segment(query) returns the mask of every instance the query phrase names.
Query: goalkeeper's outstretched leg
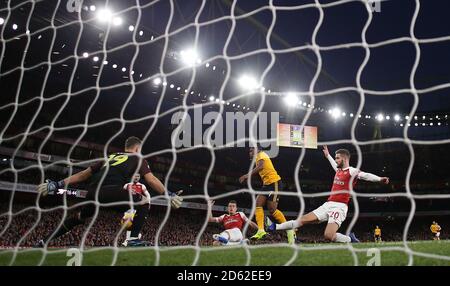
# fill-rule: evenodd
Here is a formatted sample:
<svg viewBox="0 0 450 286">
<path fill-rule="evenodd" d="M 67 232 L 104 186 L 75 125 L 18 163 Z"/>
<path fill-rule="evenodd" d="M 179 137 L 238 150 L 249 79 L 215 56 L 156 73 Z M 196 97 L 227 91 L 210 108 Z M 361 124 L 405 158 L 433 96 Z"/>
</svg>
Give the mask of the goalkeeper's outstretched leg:
<svg viewBox="0 0 450 286">
<path fill-rule="evenodd" d="M 94 198 L 95 191 L 91 191 L 88 195 L 89 204 L 83 206 L 76 216 L 65 220 L 59 229 L 54 233 L 52 233 L 45 238 L 39 241 L 37 245 L 39 247 L 43 247 L 53 240 L 69 232 L 77 226 L 84 224 L 95 215 L 96 209 L 96 204 Z M 127 246 L 146 245 L 150 243 L 141 241 L 139 235 L 144 223 L 148 216 L 149 211 L 149 207 L 148 203 L 143 205 L 138 205 L 134 206 L 135 212 L 130 233 L 130 237 L 127 241 Z M 103 203 L 116 202 L 123 202 L 128 209 L 130 203 L 127 203 L 129 196 L 124 192 L 117 192 L 115 188 L 105 188 L 99 191 L 99 202 Z M 141 202 L 141 197 L 137 195 L 132 195 L 133 204 Z M 119 206 L 119 208 L 123 208 L 125 206 Z M 98 210 L 102 211 L 103 207 Z"/>
<path fill-rule="evenodd" d="M 88 192 L 87 199 L 90 203 L 82 209 L 81 213 L 75 218 L 65 220 L 61 228 L 44 240 L 39 241 L 38 246 L 45 246 L 51 239 L 56 238 L 68 232 L 78 225 L 85 223 L 86 219 L 92 217 L 95 213 L 96 204 L 116 202 L 121 202 L 129 207 L 132 204 L 142 201 L 142 194 L 122 189 L 134 179 L 136 171 L 139 175 L 139 178 L 143 178 L 152 189 L 161 195 L 167 193 L 170 197 L 170 203 L 172 207 L 177 208 L 181 207 L 183 198 L 178 195 L 183 191 L 176 193 L 168 191 L 157 177 L 155 177 L 151 171 L 148 163 L 140 154 L 142 142 L 138 137 L 130 137 L 125 141 L 124 152 L 113 153 L 109 156 L 107 161 L 101 159 L 86 169 L 69 177 L 57 182 L 48 180 L 38 186 L 38 193 L 44 196 L 50 193 L 54 193 L 59 189 L 65 188 L 66 186 L 83 182 L 88 182 Z M 141 211 L 137 217 L 136 225 L 131 234 L 132 237 L 137 237 L 145 219 L 149 212 Z M 135 238 L 137 244 L 140 244 Z"/>
<path fill-rule="evenodd" d="M 46 237 L 38 242 L 37 246 L 42 247 L 46 246 L 50 241 L 54 240 L 67 233 L 77 226 L 85 224 L 88 221 L 95 215 L 97 206 L 95 196 L 96 190 L 89 190 L 86 198 L 88 202 L 87 204 L 82 206 L 75 216 L 70 218 L 65 219 L 60 228 L 55 232 L 50 234 Z M 100 203 L 121 202 L 126 203 L 129 199 L 128 195 L 124 192 L 117 192 L 117 187 L 111 186 L 113 187 L 106 187 L 98 191 L 98 202 Z M 132 200 L 138 201 L 137 196 Z M 99 207 L 99 211 L 103 210 Z M 129 203 L 126 205 L 129 206 Z"/>
<path fill-rule="evenodd" d="M 43 247 L 49 243 L 50 241 L 54 240 L 67 233 L 77 226 L 82 225 L 90 218 L 94 215 L 95 211 L 95 207 L 94 203 L 83 206 L 82 208 L 75 216 L 71 218 L 65 219 L 60 228 L 55 232 L 50 234 L 45 238 L 38 241 L 36 247 Z"/>
</svg>

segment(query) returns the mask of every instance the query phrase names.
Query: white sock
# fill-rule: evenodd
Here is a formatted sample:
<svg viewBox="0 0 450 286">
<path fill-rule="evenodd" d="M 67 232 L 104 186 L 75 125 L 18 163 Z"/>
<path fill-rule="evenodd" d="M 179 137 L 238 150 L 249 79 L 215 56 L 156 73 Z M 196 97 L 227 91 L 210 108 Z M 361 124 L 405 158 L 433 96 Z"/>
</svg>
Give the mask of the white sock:
<svg viewBox="0 0 450 286">
<path fill-rule="evenodd" d="M 291 220 L 286 222 L 285 222 L 281 224 L 277 224 L 276 226 L 276 230 L 289 230 L 297 228 L 301 225 L 300 224 L 297 220 Z"/>
<path fill-rule="evenodd" d="M 229 241 L 227 244 L 228 245 L 238 245 L 242 243 L 240 241 L 236 242 Z"/>
<path fill-rule="evenodd" d="M 351 242 L 351 240 L 349 236 L 344 235 L 340 233 L 336 233 L 335 239 L 334 242 L 338 242 L 347 243 Z"/>
<path fill-rule="evenodd" d="M 126 231 L 126 239 L 129 240 L 131 236 L 131 231 Z"/>
</svg>

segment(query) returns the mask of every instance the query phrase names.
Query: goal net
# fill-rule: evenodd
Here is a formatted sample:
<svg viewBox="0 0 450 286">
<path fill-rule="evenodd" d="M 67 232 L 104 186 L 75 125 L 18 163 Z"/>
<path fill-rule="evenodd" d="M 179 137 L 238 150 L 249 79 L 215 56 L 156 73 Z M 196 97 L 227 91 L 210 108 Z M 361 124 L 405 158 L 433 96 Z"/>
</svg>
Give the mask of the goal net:
<svg viewBox="0 0 450 286">
<path fill-rule="evenodd" d="M 68 0 L 58 1 L 25 0 L 0 2 L 0 87 L 0 265 L 77 265 L 81 264 L 136 265 L 371 265 L 448 265 L 450 258 L 446 230 L 450 227 L 448 162 L 450 137 L 448 118 L 450 111 L 448 69 L 450 39 L 444 1 L 301 0 L 293 1 L 264 1 L 210 0 L 188 1 L 112 0 L 108 1 Z M 94 215 L 64 235 L 39 243 L 66 227 L 64 220 L 75 218 L 89 196 L 89 179 L 62 187 L 46 196 L 37 192 L 38 185 L 48 180 L 56 182 L 85 170 L 96 163 L 111 160 L 110 154 L 124 152 L 125 140 L 132 135 L 143 140 L 139 155 L 148 162 L 152 173 L 171 192 L 182 190 L 183 205 L 176 210 L 170 203 L 174 196 L 156 193 L 142 175 L 140 181 L 151 192 L 150 209 L 139 236 L 149 244 L 139 249 L 121 245 L 129 238 L 126 211 L 136 206 L 129 202 L 107 204 L 96 199 Z M 263 231 L 272 223 L 296 220 L 320 207 L 330 196 L 335 172 L 321 150 L 327 145 L 332 157 L 338 149 L 349 149 L 351 167 L 389 179 L 389 184 L 367 182 L 355 175 L 350 179 L 348 211 L 340 214 L 327 210 L 320 224 L 296 226 L 292 232 L 278 231 L 252 239 L 261 223 L 260 206 L 263 210 Z M 232 244 L 235 234 L 225 233 L 228 243 L 217 239 L 223 231 L 230 202 L 236 205 L 240 221 L 244 215 L 241 238 Z M 362 243 L 338 243 L 324 230 L 334 215 L 341 216 L 339 233 L 346 237 L 354 233 Z M 281 179 L 264 174 L 270 161 L 248 151 L 256 146 L 266 154 Z M 255 169 L 261 160 L 265 169 Z M 120 186 L 116 192 L 127 192 Z"/>
</svg>

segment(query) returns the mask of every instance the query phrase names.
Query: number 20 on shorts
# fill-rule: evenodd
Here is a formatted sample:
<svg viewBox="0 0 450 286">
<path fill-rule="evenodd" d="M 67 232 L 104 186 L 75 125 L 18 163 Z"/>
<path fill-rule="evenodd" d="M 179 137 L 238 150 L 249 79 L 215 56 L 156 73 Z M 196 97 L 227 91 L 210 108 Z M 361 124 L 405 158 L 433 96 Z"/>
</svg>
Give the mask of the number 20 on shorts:
<svg viewBox="0 0 450 286">
<path fill-rule="evenodd" d="M 339 212 L 336 212 L 334 211 L 330 213 L 330 217 L 335 218 L 333 219 L 338 219 L 339 217 Z"/>
</svg>

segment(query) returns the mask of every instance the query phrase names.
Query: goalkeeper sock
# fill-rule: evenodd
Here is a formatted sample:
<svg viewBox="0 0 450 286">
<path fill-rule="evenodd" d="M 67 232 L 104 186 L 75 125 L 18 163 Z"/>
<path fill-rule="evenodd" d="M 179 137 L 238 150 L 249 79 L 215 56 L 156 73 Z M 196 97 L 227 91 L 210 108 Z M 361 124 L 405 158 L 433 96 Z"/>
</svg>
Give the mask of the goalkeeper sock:
<svg viewBox="0 0 450 286">
<path fill-rule="evenodd" d="M 126 240 L 129 240 L 131 236 L 131 231 L 126 231 Z"/>
<path fill-rule="evenodd" d="M 281 224 L 277 224 L 276 226 L 276 230 L 289 230 L 297 228 L 301 226 L 298 220 L 292 220 L 285 222 Z"/>
<path fill-rule="evenodd" d="M 149 211 L 148 207 L 145 205 L 143 206 L 137 206 L 136 209 L 136 213 L 133 219 L 133 220 L 130 237 L 138 237 L 142 228 L 143 224 L 144 224 L 147 217 Z"/>
<path fill-rule="evenodd" d="M 284 215 L 280 210 L 276 209 L 272 214 L 272 216 L 277 222 L 281 224 L 282 223 L 286 222 L 286 219 Z"/>
<path fill-rule="evenodd" d="M 258 226 L 258 230 L 264 230 L 264 212 L 262 207 L 256 207 L 255 214 L 256 222 Z"/>
<path fill-rule="evenodd" d="M 51 240 L 53 240 L 65 234 L 70 231 L 75 227 L 84 223 L 84 220 L 81 220 L 77 218 L 71 218 L 66 220 L 65 220 L 62 225 L 54 235 L 52 237 L 52 234 L 48 235 L 44 240 L 45 243 L 47 243 Z"/>
<path fill-rule="evenodd" d="M 351 238 L 348 236 L 344 235 L 340 233 L 336 233 L 335 237 L 334 242 L 338 242 L 347 243 L 351 242 Z"/>
</svg>

